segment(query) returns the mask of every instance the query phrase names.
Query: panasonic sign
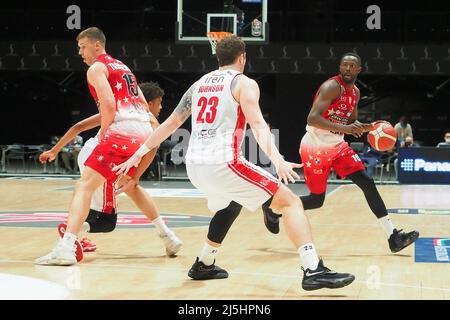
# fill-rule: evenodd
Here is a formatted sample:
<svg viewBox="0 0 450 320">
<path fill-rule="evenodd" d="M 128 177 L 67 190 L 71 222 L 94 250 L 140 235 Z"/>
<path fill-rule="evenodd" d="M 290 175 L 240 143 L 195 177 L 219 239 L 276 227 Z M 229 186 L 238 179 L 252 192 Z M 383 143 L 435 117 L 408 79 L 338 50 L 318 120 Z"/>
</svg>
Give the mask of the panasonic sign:
<svg viewBox="0 0 450 320">
<path fill-rule="evenodd" d="M 450 184 L 450 148 L 420 147 L 414 147 L 410 148 L 399 148 L 398 157 L 398 181 L 401 183 L 417 183 L 422 184 L 426 183 L 433 184 Z"/>
<path fill-rule="evenodd" d="M 436 162 L 426 161 L 425 159 L 419 158 L 415 158 L 417 159 L 404 159 L 401 163 L 401 167 L 404 171 L 408 171 L 410 172 L 412 171 L 419 172 L 422 170 L 426 172 L 450 172 L 450 162 Z"/>
</svg>

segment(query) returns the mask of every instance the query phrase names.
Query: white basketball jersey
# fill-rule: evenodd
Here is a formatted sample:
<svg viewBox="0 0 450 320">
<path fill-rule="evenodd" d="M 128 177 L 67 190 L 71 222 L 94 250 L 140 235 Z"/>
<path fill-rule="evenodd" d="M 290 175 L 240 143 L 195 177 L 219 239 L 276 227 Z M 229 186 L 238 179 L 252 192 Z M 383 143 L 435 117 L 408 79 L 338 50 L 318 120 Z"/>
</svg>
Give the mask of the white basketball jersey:
<svg viewBox="0 0 450 320">
<path fill-rule="evenodd" d="M 233 96 L 231 89 L 231 84 L 233 80 L 240 72 L 233 70 L 216 70 L 205 75 L 197 82 L 194 88 L 192 96 L 192 130 L 188 150 L 186 156 L 186 162 L 192 164 L 214 164 L 225 163 L 238 158 L 241 154 L 241 146 L 244 136 L 246 124 L 246 120 L 239 104 Z"/>
</svg>

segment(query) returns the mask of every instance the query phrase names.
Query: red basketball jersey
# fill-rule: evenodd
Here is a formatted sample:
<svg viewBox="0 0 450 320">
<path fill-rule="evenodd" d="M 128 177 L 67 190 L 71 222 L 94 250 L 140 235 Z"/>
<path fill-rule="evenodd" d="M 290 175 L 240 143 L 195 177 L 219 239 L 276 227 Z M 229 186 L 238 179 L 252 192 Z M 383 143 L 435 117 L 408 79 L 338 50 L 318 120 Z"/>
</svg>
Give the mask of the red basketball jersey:
<svg viewBox="0 0 450 320">
<path fill-rule="evenodd" d="M 103 54 L 98 57 L 96 61 L 105 64 L 109 73 L 108 80 L 114 94 L 116 102 L 116 111 L 120 108 L 139 108 L 140 104 L 139 102 L 137 81 L 135 76 L 127 66 L 119 60 L 116 59 L 107 54 Z M 88 82 L 89 87 L 91 94 L 96 102 L 98 104 L 98 97 L 94 87 Z"/>
<path fill-rule="evenodd" d="M 322 115 L 326 119 L 334 123 L 346 125 L 355 108 L 358 97 L 355 85 L 351 90 L 349 90 L 339 74 L 327 80 L 332 80 L 338 82 L 341 92 L 339 97 L 334 101 L 330 105 Z M 333 132 L 317 128 L 307 125 L 306 129 L 315 139 L 312 139 L 323 145 L 336 145 L 344 140 L 344 135 L 339 132 Z M 321 90 L 322 84 L 316 93 L 313 102 L 313 106 Z"/>
<path fill-rule="evenodd" d="M 107 54 L 101 54 L 96 61 L 102 63 L 107 67 L 108 73 L 108 81 L 114 95 L 116 104 L 116 113 L 114 121 L 109 128 L 109 132 L 116 132 L 126 136 L 135 137 L 140 140 L 144 141 L 151 131 L 151 127 L 149 123 L 150 118 L 147 109 L 140 101 L 137 81 L 135 76 L 125 64 Z M 89 88 L 91 93 L 98 106 L 98 96 L 93 86 L 88 82 Z"/>
</svg>

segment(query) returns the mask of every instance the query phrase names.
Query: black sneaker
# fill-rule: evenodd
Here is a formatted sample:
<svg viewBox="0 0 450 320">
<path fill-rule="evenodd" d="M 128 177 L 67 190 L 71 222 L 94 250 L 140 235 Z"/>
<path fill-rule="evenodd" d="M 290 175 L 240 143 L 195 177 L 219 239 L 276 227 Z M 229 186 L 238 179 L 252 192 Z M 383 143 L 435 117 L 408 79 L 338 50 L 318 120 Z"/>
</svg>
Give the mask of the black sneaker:
<svg viewBox="0 0 450 320">
<path fill-rule="evenodd" d="M 351 274 L 345 273 L 338 273 L 329 269 L 323 265 L 322 259 L 320 259 L 319 264 L 316 270 L 304 269 L 302 268 L 304 275 L 302 282 L 302 289 L 309 291 L 316 290 L 324 288 L 328 288 L 332 289 L 345 287 L 351 283 L 355 280 L 355 276 Z"/>
<path fill-rule="evenodd" d="M 271 209 L 267 207 L 263 207 L 264 221 L 266 227 L 271 233 L 278 234 L 279 232 L 279 218 L 282 217 L 282 214 L 278 214 L 274 213 Z"/>
<path fill-rule="evenodd" d="M 208 266 L 203 263 L 204 262 L 199 261 L 199 258 L 197 257 L 195 262 L 191 268 L 188 273 L 188 276 L 195 280 L 221 279 L 228 278 L 228 274 L 227 271 L 217 266 L 213 263 L 213 264 Z"/>
<path fill-rule="evenodd" d="M 414 242 L 419 236 L 419 232 L 417 231 L 413 231 L 408 233 L 402 232 L 402 229 L 399 230 L 395 229 L 388 240 L 389 245 L 391 252 L 395 253 L 400 251 Z"/>
</svg>

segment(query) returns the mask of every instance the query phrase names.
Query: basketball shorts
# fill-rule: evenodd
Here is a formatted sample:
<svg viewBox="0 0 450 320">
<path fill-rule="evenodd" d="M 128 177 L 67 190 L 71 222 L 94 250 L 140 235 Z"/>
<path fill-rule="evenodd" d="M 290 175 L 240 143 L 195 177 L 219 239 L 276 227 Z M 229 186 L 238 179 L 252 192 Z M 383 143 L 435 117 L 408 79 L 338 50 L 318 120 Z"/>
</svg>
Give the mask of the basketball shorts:
<svg viewBox="0 0 450 320">
<path fill-rule="evenodd" d="M 300 145 L 300 155 L 303 165 L 305 182 L 311 193 L 318 194 L 326 192 L 328 177 L 332 169 L 342 178 L 360 170 L 366 170 L 358 155 L 350 147 L 347 142 L 344 141 L 335 146 L 326 147 L 322 146 L 318 147 L 313 144 L 308 134 L 306 134 L 303 138 Z"/>
<path fill-rule="evenodd" d="M 102 186 L 96 189 L 92 197 L 91 202 L 90 208 L 97 211 L 105 213 L 112 213 L 112 211 L 116 206 L 115 191 L 112 183 L 106 181 Z M 94 137 L 86 141 L 78 156 L 78 163 L 81 174 L 83 171 L 85 162 L 98 144 L 98 137 Z"/>
<path fill-rule="evenodd" d="M 116 133 L 106 135 L 104 140 L 98 143 L 98 144 L 94 149 L 85 162 L 84 165 L 90 167 L 99 173 L 109 182 L 114 184 L 119 178 L 112 170 L 115 166 L 124 162 L 131 157 L 134 153 L 141 145 L 138 139 Z M 126 175 L 133 176 L 136 170 L 136 167 L 132 167 Z"/>
<path fill-rule="evenodd" d="M 260 206 L 274 195 L 280 187 L 278 180 L 269 173 L 261 168 L 249 162 L 245 158 L 241 158 L 237 161 L 233 161 L 226 163 L 208 165 L 204 164 L 186 164 L 188 177 L 195 187 L 207 195 L 208 207 L 211 212 L 216 212 L 227 207 L 231 201 L 234 201 L 251 211 L 257 210 Z"/>
</svg>

